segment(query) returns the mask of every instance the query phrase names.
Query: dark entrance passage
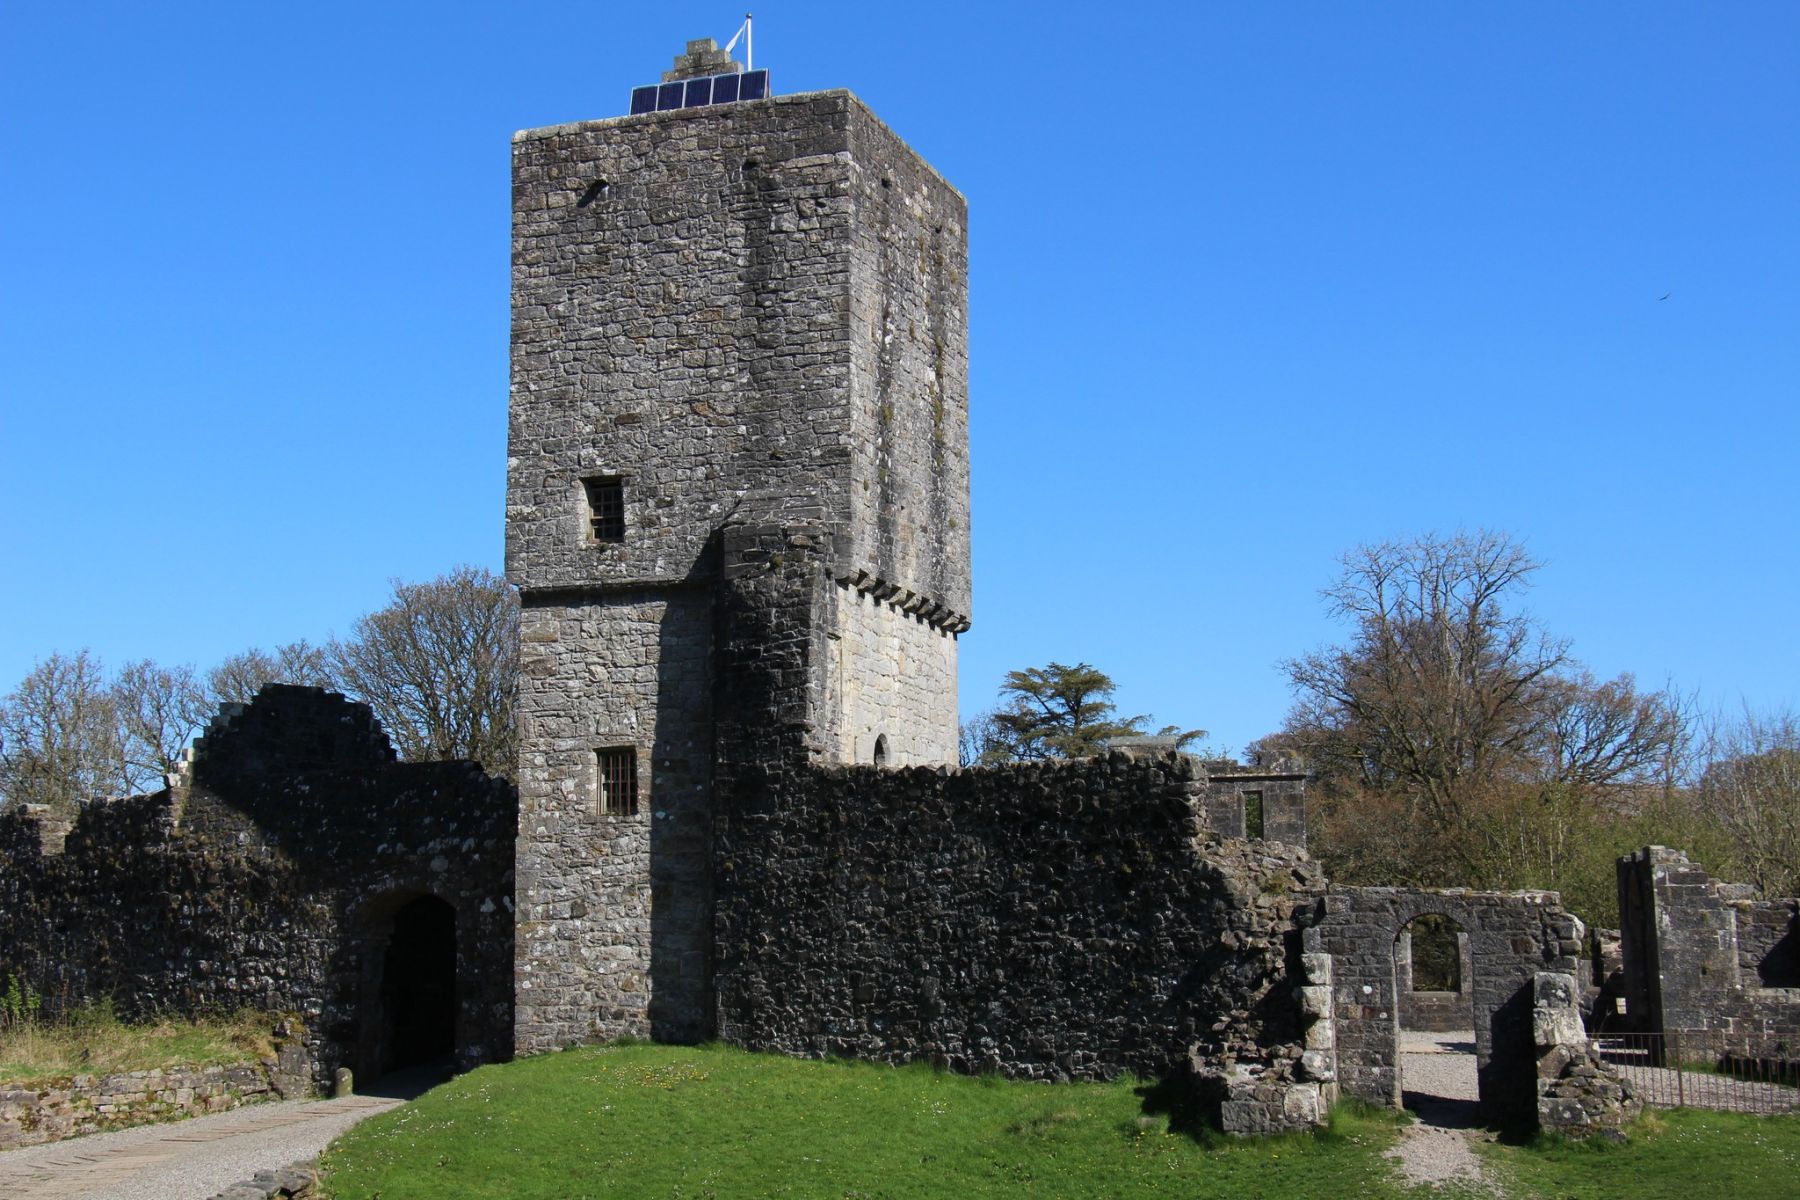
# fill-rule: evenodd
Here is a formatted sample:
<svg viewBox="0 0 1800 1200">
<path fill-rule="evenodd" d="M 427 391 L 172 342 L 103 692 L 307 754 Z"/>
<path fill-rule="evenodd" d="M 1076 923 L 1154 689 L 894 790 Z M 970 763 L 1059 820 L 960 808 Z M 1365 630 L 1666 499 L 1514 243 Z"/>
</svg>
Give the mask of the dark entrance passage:
<svg viewBox="0 0 1800 1200">
<path fill-rule="evenodd" d="M 394 913 L 392 935 L 384 953 L 381 984 L 383 1031 L 380 1071 L 384 1073 L 449 1057 L 454 1050 L 456 1025 L 456 917 L 451 904 L 426 895 L 408 903 Z"/>
</svg>

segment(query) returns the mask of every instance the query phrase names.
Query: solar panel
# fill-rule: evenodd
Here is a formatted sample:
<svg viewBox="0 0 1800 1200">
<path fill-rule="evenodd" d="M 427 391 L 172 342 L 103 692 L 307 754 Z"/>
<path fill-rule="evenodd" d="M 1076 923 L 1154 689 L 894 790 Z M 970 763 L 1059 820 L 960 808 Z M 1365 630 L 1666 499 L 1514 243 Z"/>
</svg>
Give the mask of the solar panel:
<svg viewBox="0 0 1800 1200">
<path fill-rule="evenodd" d="M 630 114 L 635 115 L 761 99 L 772 95 L 767 69 L 696 78 L 634 88 L 631 93 Z"/>
</svg>

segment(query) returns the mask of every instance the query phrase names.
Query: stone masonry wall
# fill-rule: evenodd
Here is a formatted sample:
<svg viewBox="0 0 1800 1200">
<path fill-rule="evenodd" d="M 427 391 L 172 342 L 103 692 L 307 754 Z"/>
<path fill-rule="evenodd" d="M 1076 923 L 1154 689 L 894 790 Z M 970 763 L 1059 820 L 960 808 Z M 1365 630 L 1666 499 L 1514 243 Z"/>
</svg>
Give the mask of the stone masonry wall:
<svg viewBox="0 0 1800 1200">
<path fill-rule="evenodd" d="M 962 616 L 969 612 L 963 201 L 847 92 L 836 91 L 525 131 L 514 137 L 513 392 L 509 438 L 507 572 L 523 590 L 676 584 L 710 572 L 716 532 L 730 520 L 822 521 L 846 536 L 838 573 L 863 572 Z M 589 535 L 583 478 L 621 477 L 625 503 L 624 540 L 598 543 Z"/>
<path fill-rule="evenodd" d="M 1600 1056 L 1587 1037 L 1579 1008 L 1581 986 L 1573 975 L 1543 971 L 1534 981 L 1532 1022 L 1538 1057 L 1537 1122 L 1541 1130 L 1577 1140 L 1595 1136 L 1614 1142 L 1625 1142 L 1624 1126 L 1641 1114 L 1643 1106 L 1630 1082 Z"/>
<path fill-rule="evenodd" d="M 98 1075 L 76 1075 L 23 1084 L 0 1084 L 0 1151 L 148 1123 L 221 1112 L 265 1100 L 303 1097 L 312 1084 L 309 1073 L 285 1074 L 276 1059 L 221 1066 L 168 1068 Z"/>
<path fill-rule="evenodd" d="M 1200 773 L 1186 756 L 1140 761 L 1117 752 L 1104 758 L 1049 765 L 969 769 L 837 767 L 744 772 L 722 803 L 717 835 L 719 1035 L 736 1044 L 806 1056 L 845 1055 L 884 1061 L 930 1060 L 954 1069 L 1035 1078 L 1105 1078 L 1128 1072 L 1292 1081 L 1297 1075 L 1309 1019 L 1301 1011 L 1300 930 L 1316 916 L 1324 884 L 1319 868 L 1295 847 L 1210 837 L 1203 832 Z"/>
<path fill-rule="evenodd" d="M 853 457 L 850 536 L 842 546 L 842 569 L 861 571 L 948 610 L 933 614 L 939 624 L 966 627 L 971 604 L 967 365 L 967 213 L 964 198 L 854 98 L 850 98 L 848 190 L 852 207 L 850 408 Z"/>
<path fill-rule="evenodd" d="M 957 645 L 955 635 L 871 592 L 840 583 L 825 592 L 826 650 L 820 737 L 827 762 L 874 763 L 877 738 L 882 738 L 888 766 L 954 763 L 957 759 Z"/>
<path fill-rule="evenodd" d="M 1532 986 L 1540 970 L 1576 975 L 1584 930 L 1578 920 L 1562 908 L 1557 894 L 1545 892 L 1487 893 L 1462 890 L 1429 891 L 1391 888 L 1333 887 L 1325 898 L 1325 918 L 1307 933 L 1307 948 L 1331 955 L 1338 1077 L 1343 1089 L 1374 1104 L 1399 1107 L 1403 1087 L 1398 1050 L 1396 946 L 1403 929 L 1420 915 L 1437 914 L 1453 920 L 1469 936 L 1470 968 L 1463 981 L 1475 1027 L 1478 1084 L 1483 1111 L 1495 1120 L 1535 1121 L 1537 1056 L 1532 1024 Z"/>
<path fill-rule="evenodd" d="M 703 588 L 600 594 L 578 602 L 524 605 L 519 705 L 521 736 L 516 957 L 517 1051 L 526 1053 L 623 1035 L 684 1040 L 703 1031 L 707 1019 L 694 992 L 704 980 L 700 963 L 683 956 L 705 954 L 711 931 L 706 891 L 714 734 L 712 718 L 712 590 Z M 637 755 L 638 804 L 636 813 L 605 812 L 598 797 L 597 751 L 630 746 Z"/>
<path fill-rule="evenodd" d="M 1618 868 L 1622 918 L 1623 984 L 1631 1027 L 1680 1035 L 1682 1047 L 1717 1057 L 1732 1055 L 1790 1060 L 1800 1054 L 1800 975 L 1794 959 L 1800 956 L 1800 900 L 1756 900 L 1750 886 L 1719 882 L 1680 852 L 1652 845 L 1619 860 Z"/>
<path fill-rule="evenodd" d="M 400 764 L 366 707 L 315 689 L 274 686 L 246 710 L 229 705 L 197 744 L 181 786 L 155 795 L 92 804 L 81 813 L 59 851 L 46 853 L 36 815 L 8 809 L 0 816 L 0 979 L 16 973 L 56 1009 L 110 996 L 124 1017 L 251 1007 L 298 1016 L 305 1048 L 322 1085 L 338 1065 L 378 1076 L 386 1048 L 381 971 L 394 910 L 407 899 L 434 895 L 455 909 L 456 1056 L 465 1065 L 507 1057 L 511 1028 L 512 867 L 516 804 L 511 787 L 469 763 Z"/>
</svg>

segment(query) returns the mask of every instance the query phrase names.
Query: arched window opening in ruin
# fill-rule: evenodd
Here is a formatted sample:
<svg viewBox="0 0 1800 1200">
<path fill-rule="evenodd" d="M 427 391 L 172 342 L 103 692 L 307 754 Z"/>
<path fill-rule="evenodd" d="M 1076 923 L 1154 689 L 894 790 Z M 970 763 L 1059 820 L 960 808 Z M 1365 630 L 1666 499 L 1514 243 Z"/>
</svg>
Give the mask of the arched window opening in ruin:
<svg viewBox="0 0 1800 1200">
<path fill-rule="evenodd" d="M 456 982 L 456 915 L 451 905 L 435 896 L 420 896 L 405 903 L 393 913 L 392 930 L 381 957 L 378 1068 L 382 1073 L 447 1059 L 454 1053 L 457 1009 Z"/>
<path fill-rule="evenodd" d="M 889 756 L 887 738 L 883 734 L 877 736 L 874 744 L 873 755 L 873 763 L 877 766 L 888 766 Z"/>
<path fill-rule="evenodd" d="M 1435 914 L 1426 914 L 1409 924 L 1412 976 L 1411 990 L 1415 992 L 1462 992 L 1462 949 L 1467 940 L 1459 926 L 1448 918 Z"/>
</svg>

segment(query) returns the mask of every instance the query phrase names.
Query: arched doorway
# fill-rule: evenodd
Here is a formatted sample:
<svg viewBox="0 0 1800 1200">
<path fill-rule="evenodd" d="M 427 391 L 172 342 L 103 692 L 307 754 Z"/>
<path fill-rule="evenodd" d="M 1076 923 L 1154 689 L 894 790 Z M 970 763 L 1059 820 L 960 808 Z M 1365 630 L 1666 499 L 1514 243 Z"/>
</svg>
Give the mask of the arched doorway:
<svg viewBox="0 0 1800 1200">
<path fill-rule="evenodd" d="M 1476 1124 L 1478 1101 L 1478 1074 L 1470 937 L 1460 924 L 1444 914 L 1427 912 L 1414 917 L 1399 928 L 1394 947 L 1394 1011 L 1398 1089 L 1405 1107 L 1418 1113 L 1428 1124 L 1456 1127 Z"/>
<path fill-rule="evenodd" d="M 455 1050 L 457 1018 L 457 926 L 455 908 L 435 895 L 401 895 L 386 896 L 369 911 L 364 961 L 361 1048 L 358 1075 L 369 1082 L 395 1071 L 451 1058 Z"/>
</svg>

